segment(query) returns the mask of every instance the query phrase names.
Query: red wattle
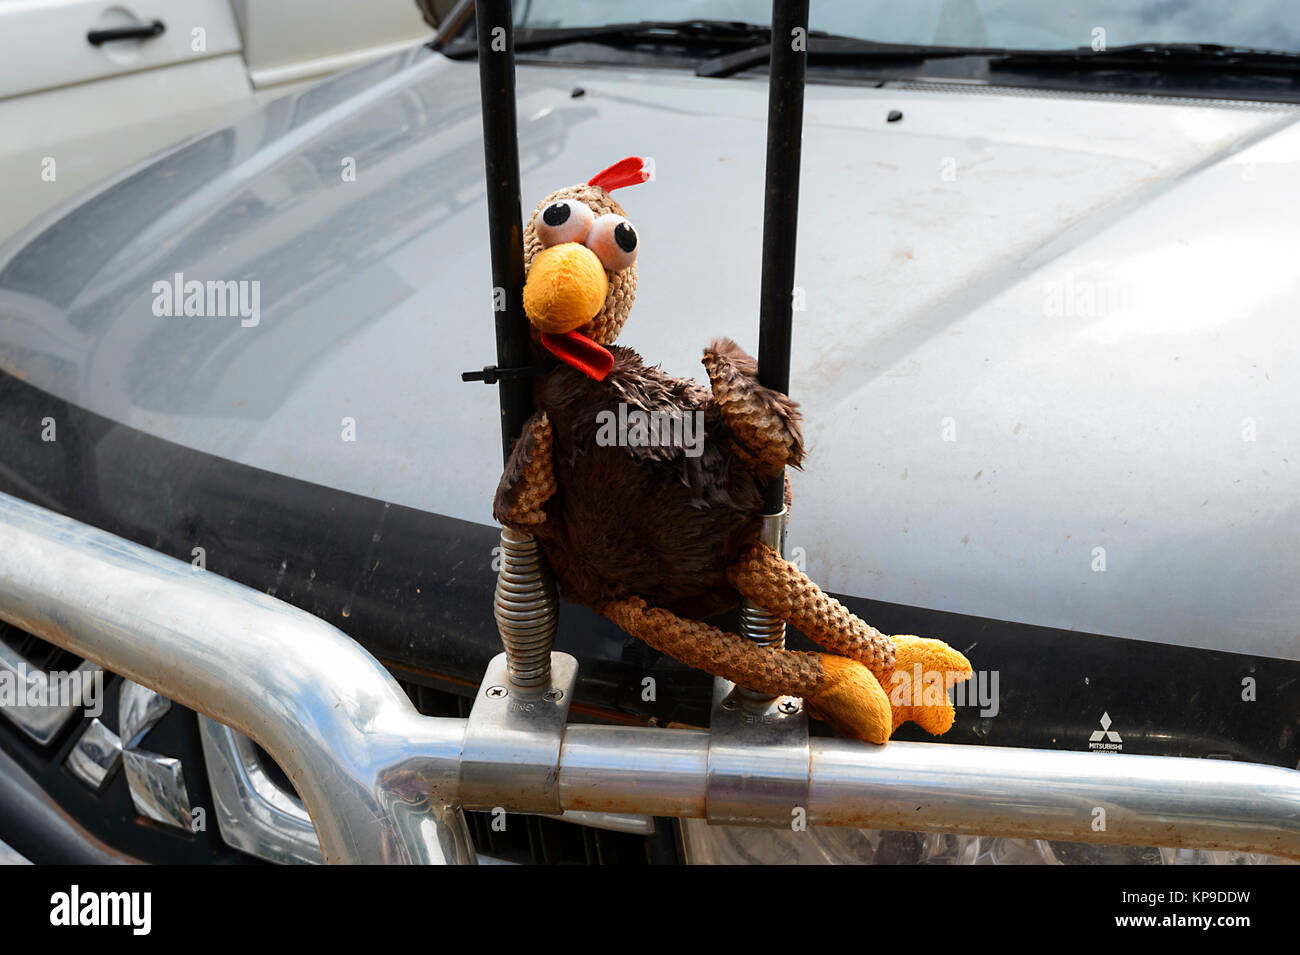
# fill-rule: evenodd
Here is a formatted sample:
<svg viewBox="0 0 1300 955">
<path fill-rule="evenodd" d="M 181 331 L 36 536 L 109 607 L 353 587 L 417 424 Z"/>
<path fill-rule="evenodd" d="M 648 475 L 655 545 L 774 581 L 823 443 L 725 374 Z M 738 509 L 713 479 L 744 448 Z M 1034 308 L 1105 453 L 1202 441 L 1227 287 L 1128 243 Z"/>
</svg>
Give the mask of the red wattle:
<svg viewBox="0 0 1300 955">
<path fill-rule="evenodd" d="M 541 344 L 557 357 L 597 381 L 603 381 L 612 369 L 614 364 L 614 358 L 610 352 L 587 336 L 575 331 L 571 331 L 558 335 L 541 332 L 540 337 Z"/>
</svg>

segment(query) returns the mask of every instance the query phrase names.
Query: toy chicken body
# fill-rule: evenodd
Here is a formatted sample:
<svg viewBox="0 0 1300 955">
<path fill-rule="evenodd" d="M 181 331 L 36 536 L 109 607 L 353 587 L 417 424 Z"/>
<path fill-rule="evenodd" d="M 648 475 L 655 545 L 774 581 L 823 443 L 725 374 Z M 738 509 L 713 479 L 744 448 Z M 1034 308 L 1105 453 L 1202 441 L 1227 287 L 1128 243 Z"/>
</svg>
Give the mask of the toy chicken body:
<svg viewBox="0 0 1300 955">
<path fill-rule="evenodd" d="M 645 180 L 640 160 L 628 158 L 583 184 L 558 191 L 541 202 L 525 227 L 525 305 L 539 354 L 555 360 L 535 381 L 535 412 L 514 447 L 496 495 L 494 514 L 503 525 L 536 535 L 565 599 L 592 607 L 634 635 L 678 660 L 763 693 L 804 697 L 811 712 L 846 735 L 882 744 L 904 720 L 913 720 L 935 735 L 947 731 L 955 716 L 946 690 L 972 673 L 964 656 L 939 641 L 910 636 L 887 637 L 860 620 L 759 539 L 762 511 L 761 482 L 802 461 L 803 446 L 797 405 L 758 383 L 756 362 L 730 340 L 714 340 L 703 353 L 710 389 L 648 367 L 634 350 L 613 345 L 628 316 L 635 293 L 638 236 L 609 190 Z M 702 619 L 735 605 L 743 595 L 796 627 L 832 653 L 808 653 L 767 648 L 704 623 Z"/>
<path fill-rule="evenodd" d="M 548 517 L 533 528 L 566 598 L 597 608 L 628 596 L 652 597 L 658 606 L 687 617 L 706 617 L 733 606 L 739 598 L 724 572 L 756 538 L 762 506 L 754 476 L 729 457 L 729 432 L 711 394 L 688 380 L 671 378 L 645 364 L 633 350 L 614 346 L 612 371 L 599 383 L 563 363 L 538 381 L 534 402 L 549 424 L 556 491 L 545 509 Z M 689 440 L 673 441 L 672 430 L 681 435 L 691 432 Z"/>
</svg>

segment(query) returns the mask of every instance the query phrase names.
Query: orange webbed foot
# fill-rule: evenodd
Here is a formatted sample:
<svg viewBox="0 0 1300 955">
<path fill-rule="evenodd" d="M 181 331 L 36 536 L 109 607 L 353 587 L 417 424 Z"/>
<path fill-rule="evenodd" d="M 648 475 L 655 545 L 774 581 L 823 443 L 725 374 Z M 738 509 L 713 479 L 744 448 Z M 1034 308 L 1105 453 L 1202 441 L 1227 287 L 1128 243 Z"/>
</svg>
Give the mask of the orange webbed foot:
<svg viewBox="0 0 1300 955">
<path fill-rule="evenodd" d="M 809 715 L 829 723 L 842 735 L 878 744 L 886 743 L 892 731 L 890 702 L 876 676 L 862 664 L 849 658 L 823 654 L 821 660 L 824 676 L 816 693 L 806 699 Z"/>
<path fill-rule="evenodd" d="M 889 700 L 892 713 L 891 733 L 906 721 L 914 722 L 933 735 L 942 735 L 951 728 L 955 719 L 955 709 L 950 697 L 950 690 L 957 684 L 970 678 L 974 670 L 963 654 L 939 640 L 909 635 L 897 635 L 892 638 L 896 647 L 896 660 L 892 671 L 883 675 L 881 681 Z"/>
</svg>

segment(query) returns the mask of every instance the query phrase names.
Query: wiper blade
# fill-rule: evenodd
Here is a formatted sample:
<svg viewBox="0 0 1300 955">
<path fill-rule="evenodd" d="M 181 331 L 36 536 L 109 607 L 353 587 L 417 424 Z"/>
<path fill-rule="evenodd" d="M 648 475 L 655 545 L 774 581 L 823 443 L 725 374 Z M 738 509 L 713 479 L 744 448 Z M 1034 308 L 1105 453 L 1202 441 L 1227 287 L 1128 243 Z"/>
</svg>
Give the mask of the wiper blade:
<svg viewBox="0 0 1300 955">
<path fill-rule="evenodd" d="M 629 46 L 641 44 L 702 46 L 713 48 L 738 47 L 733 51 L 704 61 L 696 70 L 698 76 L 725 77 L 768 61 L 770 57 L 771 26 L 740 21 L 690 19 L 675 21 L 641 21 L 572 28 L 520 28 L 515 35 L 515 51 L 521 53 L 583 43 Z M 812 30 L 808 35 L 809 62 L 903 62 L 952 57 L 1001 55 L 1010 52 L 1003 48 L 980 48 L 892 44 Z M 459 37 L 441 50 L 449 58 L 466 59 L 477 56 L 477 43 Z"/>
<path fill-rule="evenodd" d="M 1046 68 L 1061 70 L 1093 70 L 1120 69 L 1234 72 L 1292 76 L 1300 75 L 1300 53 L 1285 50 L 1253 49 L 1208 43 L 1174 43 L 1164 44 L 1140 43 L 1096 51 L 1086 48 L 1069 50 L 1009 51 L 1007 55 L 989 60 L 989 69 Z"/>
<path fill-rule="evenodd" d="M 757 44 L 770 42 L 770 27 L 739 21 L 691 19 L 675 21 L 656 21 L 652 20 L 569 28 L 521 28 L 515 32 L 515 52 L 534 51 L 581 43 L 596 43 L 612 45 L 658 44 L 723 46 L 741 45 L 747 48 Z M 478 52 L 475 41 L 459 39 L 443 50 L 445 55 L 456 59 L 472 58 Z"/>
<path fill-rule="evenodd" d="M 1006 48 L 983 48 L 883 43 L 860 38 L 810 31 L 807 48 L 809 64 L 820 63 L 866 64 L 896 62 L 919 62 L 927 60 L 971 56 L 995 56 L 1007 53 Z M 696 70 L 697 75 L 705 77 L 726 77 L 768 61 L 771 50 L 769 42 L 747 49 L 740 50 L 703 62 Z"/>
</svg>

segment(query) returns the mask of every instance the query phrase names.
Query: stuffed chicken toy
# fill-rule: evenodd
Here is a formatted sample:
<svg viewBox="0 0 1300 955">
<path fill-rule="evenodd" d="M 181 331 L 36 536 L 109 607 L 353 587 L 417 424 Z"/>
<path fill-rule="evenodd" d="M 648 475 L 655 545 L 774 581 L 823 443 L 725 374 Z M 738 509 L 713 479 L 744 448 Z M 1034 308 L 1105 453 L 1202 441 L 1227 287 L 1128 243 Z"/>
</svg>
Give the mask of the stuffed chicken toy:
<svg viewBox="0 0 1300 955">
<path fill-rule="evenodd" d="M 514 446 L 495 497 L 494 515 L 502 525 L 536 536 L 564 599 L 591 607 L 637 638 L 677 660 L 763 694 L 802 697 L 811 713 L 850 737 L 883 744 L 900 724 L 911 719 L 932 734 L 945 733 L 955 718 L 948 690 L 972 673 L 966 657 L 936 639 L 884 635 L 854 615 L 760 539 L 763 481 L 803 462 L 804 450 L 798 405 L 758 383 L 756 361 L 728 339 L 714 340 L 703 352 L 710 388 L 662 373 L 630 348 L 615 345 L 635 299 L 640 236 L 610 192 L 648 179 L 641 160 L 629 157 L 581 184 L 557 191 L 543 199 L 526 223 L 524 308 L 531 326 L 539 372 L 534 380 L 535 411 Z M 815 653 L 769 648 L 702 621 L 735 605 L 743 595 L 832 652 Z"/>
</svg>

